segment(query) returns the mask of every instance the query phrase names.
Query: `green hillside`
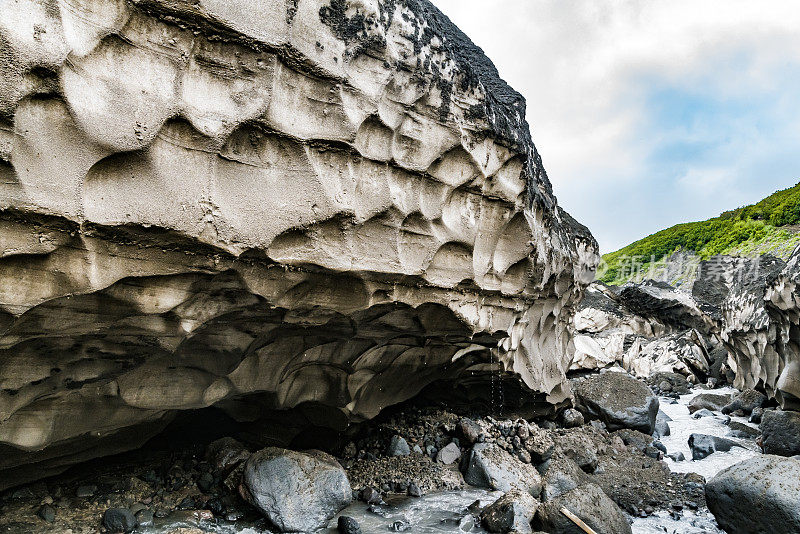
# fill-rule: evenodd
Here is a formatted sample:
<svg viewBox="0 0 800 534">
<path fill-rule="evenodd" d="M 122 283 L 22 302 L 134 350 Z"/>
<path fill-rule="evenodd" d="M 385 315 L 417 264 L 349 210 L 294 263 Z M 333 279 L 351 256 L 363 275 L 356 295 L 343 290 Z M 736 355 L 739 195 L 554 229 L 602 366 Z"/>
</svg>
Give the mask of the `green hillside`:
<svg viewBox="0 0 800 534">
<path fill-rule="evenodd" d="M 599 273 L 598 279 L 609 284 L 621 284 L 631 279 L 634 263 L 640 271 L 647 270 L 651 263 L 660 261 L 678 251 L 692 252 L 704 259 L 716 254 L 745 255 L 772 253 L 781 257 L 787 257 L 800 241 L 800 232 L 790 226 L 800 224 L 800 183 L 792 187 L 775 193 L 755 204 L 728 211 L 715 218 L 704 221 L 679 224 L 651 235 L 603 257 L 607 267 L 603 273 Z"/>
</svg>

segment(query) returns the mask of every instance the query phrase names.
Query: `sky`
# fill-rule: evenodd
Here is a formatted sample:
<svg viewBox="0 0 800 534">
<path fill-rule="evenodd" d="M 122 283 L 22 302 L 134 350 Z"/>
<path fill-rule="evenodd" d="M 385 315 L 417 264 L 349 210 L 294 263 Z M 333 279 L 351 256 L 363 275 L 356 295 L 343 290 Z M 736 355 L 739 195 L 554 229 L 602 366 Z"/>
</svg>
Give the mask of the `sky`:
<svg viewBox="0 0 800 534">
<path fill-rule="evenodd" d="M 527 119 L 560 205 L 592 230 L 604 254 L 676 223 L 710 218 L 726 210 L 751 203 L 800 181 L 800 4 L 797 0 L 763 2 L 726 0 L 432 0 L 492 59 L 502 77 L 527 99 Z"/>
</svg>

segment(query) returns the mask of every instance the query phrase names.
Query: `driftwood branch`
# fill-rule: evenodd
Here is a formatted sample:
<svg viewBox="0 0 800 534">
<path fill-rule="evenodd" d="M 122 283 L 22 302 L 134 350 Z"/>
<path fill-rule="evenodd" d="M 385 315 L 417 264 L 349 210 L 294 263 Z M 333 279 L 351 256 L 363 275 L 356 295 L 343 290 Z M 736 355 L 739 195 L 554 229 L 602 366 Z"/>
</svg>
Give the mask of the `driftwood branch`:
<svg viewBox="0 0 800 534">
<path fill-rule="evenodd" d="M 580 518 L 565 507 L 561 507 L 560 512 L 568 518 L 580 528 L 587 534 L 599 534 L 583 522 Z"/>
</svg>

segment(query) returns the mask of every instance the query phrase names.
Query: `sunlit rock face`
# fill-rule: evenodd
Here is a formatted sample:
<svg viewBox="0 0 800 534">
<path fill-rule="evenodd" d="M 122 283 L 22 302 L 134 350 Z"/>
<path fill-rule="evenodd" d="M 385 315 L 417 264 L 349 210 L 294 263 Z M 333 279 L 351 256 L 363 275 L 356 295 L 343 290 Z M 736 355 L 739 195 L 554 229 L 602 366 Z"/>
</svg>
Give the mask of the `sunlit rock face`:
<svg viewBox="0 0 800 534">
<path fill-rule="evenodd" d="M 663 283 L 647 280 L 641 283 L 629 283 L 615 288 L 597 281 L 588 287 L 584 299 L 579 305 L 573 320 L 575 353 L 570 370 L 591 370 L 620 365 L 636 377 L 646 377 L 657 372 L 673 372 L 704 377 L 709 372 L 708 348 L 714 341 L 718 326 L 703 310 L 694 296 Z"/>
<path fill-rule="evenodd" d="M 524 100 L 501 80 L 487 57 L 425 0 L 159 0 L 130 2 L 123 0 L 10 0 L 0 3 L 0 431 L 0 488 L 48 474 L 83 459 L 136 447 L 182 411 L 217 405 L 242 422 L 259 419 L 264 411 L 306 407 L 317 423 L 337 427 L 375 416 L 384 407 L 409 399 L 431 383 L 506 372 L 517 377 L 528 391 L 556 404 L 569 396 L 565 375 L 573 346 L 567 325 L 598 260 L 596 243 L 587 230 L 558 208 L 525 121 Z"/>
</svg>

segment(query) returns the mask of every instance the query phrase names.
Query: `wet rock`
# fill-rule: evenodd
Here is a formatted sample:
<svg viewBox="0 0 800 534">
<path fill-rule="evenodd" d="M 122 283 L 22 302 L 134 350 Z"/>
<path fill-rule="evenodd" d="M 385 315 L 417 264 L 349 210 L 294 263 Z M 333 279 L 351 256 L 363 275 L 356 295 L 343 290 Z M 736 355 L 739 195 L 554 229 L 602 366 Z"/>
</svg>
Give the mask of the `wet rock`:
<svg viewBox="0 0 800 534">
<path fill-rule="evenodd" d="M 648 434 L 653 434 L 659 403 L 658 399 L 645 384 L 624 373 L 612 372 L 607 372 L 602 374 L 590 377 L 578 383 L 575 390 L 580 409 L 591 418 L 599 419 L 605 423 L 610 431 L 623 428 L 639 430 Z"/>
<path fill-rule="evenodd" d="M 268 521 L 281 532 L 308 532 L 324 527 L 331 518 L 352 501 L 352 491 L 345 472 L 334 458 L 320 451 L 297 452 L 276 448 L 266 448 L 253 454 L 246 462 L 242 478 L 242 496 L 266 516 Z"/>
<path fill-rule="evenodd" d="M 561 423 L 564 428 L 572 428 L 582 426 L 585 422 L 583 415 L 580 411 L 572 408 L 568 408 L 563 411 L 561 415 Z"/>
<path fill-rule="evenodd" d="M 763 413 L 766 411 L 762 408 L 754 408 L 749 418 L 749 422 L 756 424 L 761 424 Z"/>
<path fill-rule="evenodd" d="M 776 410 L 768 410 L 763 413 L 760 429 L 762 434 L 762 447 L 765 453 L 783 456 L 792 456 L 800 454 L 800 412 Z"/>
<path fill-rule="evenodd" d="M 142 527 L 153 526 L 154 514 L 151 510 L 147 509 L 142 509 L 135 512 L 136 525 Z"/>
<path fill-rule="evenodd" d="M 656 420 L 653 436 L 658 439 L 667 436 L 671 435 L 671 430 L 669 425 L 667 421 L 661 420 Z"/>
<path fill-rule="evenodd" d="M 447 465 L 453 464 L 459 460 L 461 456 L 461 451 L 457 444 L 451 442 L 439 451 L 436 458 L 437 462 Z"/>
<path fill-rule="evenodd" d="M 730 534 L 755 534 L 790 533 L 800 532 L 800 507 L 798 499 L 800 495 L 800 461 L 773 455 L 760 455 L 736 464 L 720 472 L 707 483 L 705 490 L 706 501 L 720 526 Z"/>
<path fill-rule="evenodd" d="M 689 402 L 688 406 L 689 412 L 693 414 L 699 410 L 704 409 L 720 412 L 724 406 L 728 405 L 731 401 L 730 395 L 726 395 L 709 393 L 703 393 L 696 396 Z"/>
<path fill-rule="evenodd" d="M 693 460 L 701 460 L 718 451 L 723 452 L 729 451 L 734 447 L 742 447 L 736 442 L 725 438 L 701 434 L 691 434 L 688 440 L 688 443 L 692 453 Z"/>
<path fill-rule="evenodd" d="M 381 494 L 378 490 L 372 487 L 365 487 L 360 491 L 359 495 L 359 499 L 364 502 L 371 505 L 373 504 L 380 505 L 385 504 Z"/>
<path fill-rule="evenodd" d="M 362 531 L 358 522 L 354 519 L 348 516 L 340 516 L 337 521 L 337 529 L 340 534 L 362 534 Z"/>
<path fill-rule="evenodd" d="M 667 454 L 667 456 L 673 460 L 673 461 L 678 462 L 685 461 L 685 455 L 681 452 L 679 451 Z"/>
<path fill-rule="evenodd" d="M 406 440 L 402 436 L 395 435 L 391 439 L 387 448 L 386 454 L 389 456 L 406 456 L 410 455 L 411 451 L 409 446 Z"/>
<path fill-rule="evenodd" d="M 488 532 L 499 533 L 506 533 L 513 532 L 521 534 L 532 533 L 531 524 L 540 503 L 526 491 L 513 490 L 508 492 L 484 509 L 481 515 L 482 523 Z"/>
<path fill-rule="evenodd" d="M 736 411 L 741 410 L 746 415 L 750 415 L 754 409 L 763 407 L 767 400 L 767 398 L 764 394 L 752 389 L 745 389 L 737 394 L 730 403 L 724 406 L 721 410 L 723 414 L 730 414 Z"/>
<path fill-rule="evenodd" d="M 729 434 L 731 437 L 743 439 L 756 439 L 761 433 L 758 429 L 737 421 L 732 421 L 728 423 L 729 429 Z"/>
<path fill-rule="evenodd" d="M 576 515 L 591 528 L 600 533 L 619 534 L 631 534 L 631 528 L 624 514 L 614 502 L 596 484 L 590 483 L 578 487 L 546 502 L 538 508 L 533 527 L 554 534 L 582 534 L 581 530 L 561 512 L 562 506 Z"/>
<path fill-rule="evenodd" d="M 224 437 L 209 444 L 206 450 L 206 458 L 210 463 L 215 471 L 224 473 L 228 473 L 240 464 L 248 459 L 251 453 L 245 446 L 235 439 L 230 437 Z"/>
<path fill-rule="evenodd" d="M 102 523 L 104 527 L 109 531 L 113 533 L 126 533 L 130 532 L 136 527 L 137 523 L 135 517 L 128 508 L 110 508 L 104 512 Z"/>
<path fill-rule="evenodd" d="M 703 408 L 703 409 L 698 410 L 693 413 L 692 416 L 695 419 L 699 419 L 705 417 L 714 417 L 714 413 L 711 411 L 707 409 Z"/>
<path fill-rule="evenodd" d="M 407 494 L 412 497 L 421 497 L 423 493 L 417 483 L 412 481 L 408 486 L 407 490 Z"/>
<path fill-rule="evenodd" d="M 530 465 L 524 464 L 510 454 L 496 445 L 488 443 L 478 443 L 471 449 L 464 467 L 464 481 L 473 486 L 487 488 L 506 492 L 515 489 L 526 491 L 535 496 L 540 494 L 542 486 L 541 477 L 535 468 Z"/>
<path fill-rule="evenodd" d="M 37 512 L 37 516 L 44 521 L 48 523 L 52 523 L 55 521 L 55 517 L 56 513 L 54 507 L 48 504 L 44 504 L 39 508 Z"/>
<path fill-rule="evenodd" d="M 390 526 L 390 530 L 396 532 L 403 532 L 411 530 L 412 526 L 409 520 L 405 518 L 403 518 L 394 521 Z"/>
</svg>

